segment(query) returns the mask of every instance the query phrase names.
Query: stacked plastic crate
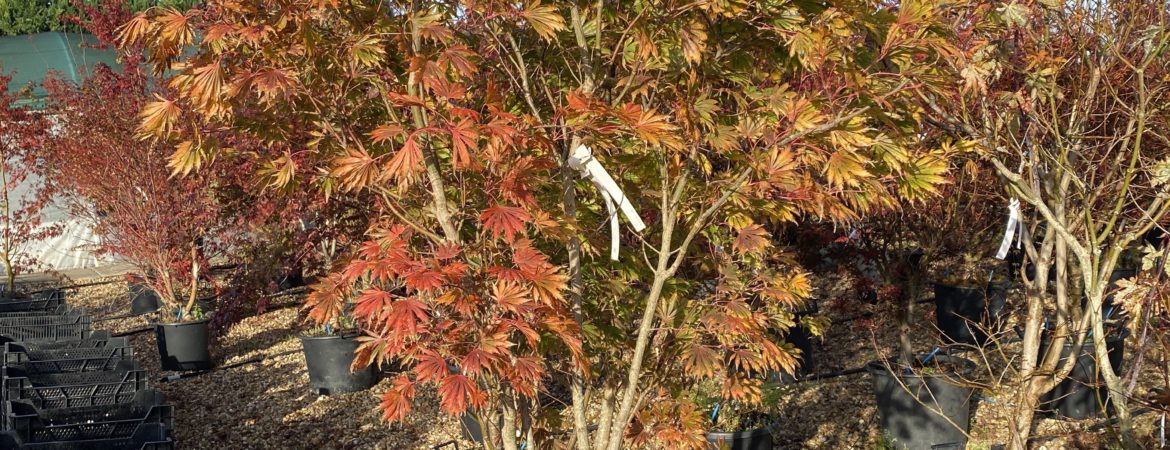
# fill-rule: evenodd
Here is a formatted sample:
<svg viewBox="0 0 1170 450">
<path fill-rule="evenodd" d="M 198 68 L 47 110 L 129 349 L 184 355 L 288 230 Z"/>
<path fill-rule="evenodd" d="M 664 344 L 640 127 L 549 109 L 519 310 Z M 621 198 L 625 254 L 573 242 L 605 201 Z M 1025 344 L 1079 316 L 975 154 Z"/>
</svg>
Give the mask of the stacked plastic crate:
<svg viewBox="0 0 1170 450">
<path fill-rule="evenodd" d="M 146 374 L 133 358 L 133 349 L 125 337 L 112 337 L 108 331 L 91 331 L 92 320 L 84 310 L 67 305 L 62 291 L 52 290 L 25 299 L 0 301 L 0 340 L 3 344 L 3 364 L 0 368 L 0 449 L 104 449 L 164 450 L 173 448 L 173 406 L 166 404 L 160 392 L 150 388 Z"/>
</svg>

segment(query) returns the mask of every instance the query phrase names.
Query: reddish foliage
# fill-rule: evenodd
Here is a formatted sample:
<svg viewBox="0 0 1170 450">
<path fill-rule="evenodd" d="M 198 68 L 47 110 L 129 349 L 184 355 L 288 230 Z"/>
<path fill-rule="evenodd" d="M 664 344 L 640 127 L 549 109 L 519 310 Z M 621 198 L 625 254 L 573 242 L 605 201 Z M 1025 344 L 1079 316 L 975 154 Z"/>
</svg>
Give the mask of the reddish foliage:
<svg viewBox="0 0 1170 450">
<path fill-rule="evenodd" d="M 42 139 L 50 125 L 45 116 L 17 103 L 25 92 L 10 90 L 11 76 L 0 74 L 0 263 L 7 267 L 6 289 L 13 291 L 15 275 L 42 267 L 39 260 L 29 252 L 28 245 L 61 234 L 61 225 L 43 225 L 43 211 L 54 195 L 51 188 L 39 172 L 43 163 L 42 155 L 37 151 L 43 145 Z"/>
<path fill-rule="evenodd" d="M 61 126 L 46 148 L 49 176 L 64 193 L 71 211 L 77 216 L 93 222 L 100 239 L 95 248 L 100 253 L 121 256 L 150 271 L 147 282 L 169 305 L 177 305 L 182 289 L 191 284 L 192 264 L 208 267 L 208 259 L 220 253 L 224 247 L 224 228 L 218 216 L 221 206 L 212 189 L 215 175 L 207 172 L 196 177 L 173 179 L 165 163 L 171 149 L 135 138 L 138 113 L 150 93 L 144 76 L 131 68 L 119 73 L 100 65 L 79 87 L 59 77 L 51 77 L 44 83 L 52 100 L 48 108 L 58 119 Z"/>
<path fill-rule="evenodd" d="M 78 86 L 57 76 L 45 82 L 52 101 L 49 110 L 61 117 L 63 131 L 53 139 L 46 153 L 51 176 L 68 195 L 73 212 L 94 222 L 102 238 L 97 250 L 127 258 L 154 273 L 149 283 L 169 301 L 176 301 L 176 291 L 189 285 L 193 261 L 205 269 L 213 257 L 222 256 L 238 264 L 220 298 L 215 325 L 225 325 L 250 309 L 264 309 L 264 293 L 274 290 L 284 275 L 313 272 L 330 263 L 335 247 L 366 228 L 364 218 L 351 215 L 356 205 L 305 194 L 311 186 L 287 185 L 281 190 L 264 190 L 262 185 L 281 175 L 263 160 L 282 158 L 285 166 L 302 173 L 313 170 L 291 149 L 297 142 L 273 142 L 223 130 L 210 130 L 200 138 L 234 150 L 205 165 L 201 171 L 184 177 L 172 177 L 168 159 L 174 149 L 163 142 L 141 140 L 137 133 L 139 113 L 156 95 L 169 95 L 157 81 L 151 81 L 141 63 L 146 52 L 140 45 L 119 48 L 120 70 L 99 66 Z M 108 0 L 97 6 L 77 3 L 82 16 L 69 19 L 81 24 L 106 47 L 112 47 L 120 26 L 131 18 L 123 0 Z M 256 173 L 269 174 L 268 179 L 253 179 Z"/>
</svg>

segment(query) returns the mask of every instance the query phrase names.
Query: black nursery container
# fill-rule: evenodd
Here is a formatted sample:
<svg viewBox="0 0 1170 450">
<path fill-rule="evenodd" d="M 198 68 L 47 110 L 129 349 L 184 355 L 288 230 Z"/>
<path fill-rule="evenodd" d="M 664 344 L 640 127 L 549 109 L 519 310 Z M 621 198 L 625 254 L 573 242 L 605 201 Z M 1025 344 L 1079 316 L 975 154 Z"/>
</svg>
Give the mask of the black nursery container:
<svg viewBox="0 0 1170 450">
<path fill-rule="evenodd" d="M 355 336 L 322 336 L 318 337 L 300 336 L 310 378 L 310 389 L 318 395 L 328 395 L 366 390 L 378 382 L 378 375 L 373 364 L 354 372 L 349 371 L 358 345 Z"/>
<path fill-rule="evenodd" d="M 988 341 L 987 331 L 995 332 L 1005 312 L 1008 284 L 989 284 L 977 287 L 955 286 L 935 282 L 936 323 L 947 343 L 973 344 L 982 345 Z"/>
<path fill-rule="evenodd" d="M 895 448 L 914 450 L 954 447 L 961 448 L 965 446 L 974 389 L 963 384 L 963 380 L 973 373 L 976 366 L 971 360 L 951 356 L 935 356 L 937 363 L 957 366 L 957 372 L 930 374 L 918 372 L 909 375 L 899 374 L 896 379 L 881 361 L 870 362 L 866 367 L 872 378 L 882 430 Z M 890 365 L 897 371 L 900 366 Z"/>
<path fill-rule="evenodd" d="M 711 449 L 716 450 L 771 450 L 773 447 L 773 439 L 769 430 L 763 427 L 755 429 L 736 432 L 706 432 L 706 439 Z"/>
<path fill-rule="evenodd" d="M 212 366 L 208 348 L 208 324 L 210 319 L 203 320 L 164 324 L 157 324 L 155 330 L 162 369 L 174 371 L 209 370 Z"/>
<path fill-rule="evenodd" d="M 142 315 L 154 312 L 161 308 L 160 299 L 153 289 L 142 283 L 132 281 L 128 283 L 128 294 L 130 301 L 130 311 L 132 315 Z"/>
<path fill-rule="evenodd" d="M 1068 377 L 1059 385 L 1041 399 L 1040 411 L 1052 416 L 1078 420 L 1100 417 L 1104 409 L 1110 407 L 1108 391 L 1100 375 L 1094 348 L 1094 343 L 1091 337 L 1086 339 L 1077 355 L 1077 359 Z M 1106 339 L 1109 362 L 1115 372 L 1119 370 L 1124 356 L 1124 339 L 1118 335 Z M 1059 364 L 1063 364 L 1073 353 L 1074 341 L 1070 338 L 1065 341 L 1064 347 Z M 1044 354 L 1047 350 L 1050 341 L 1043 339 L 1040 354 Z"/>
<path fill-rule="evenodd" d="M 806 327 L 799 325 L 795 325 L 788 330 L 782 337 L 784 341 L 791 344 L 800 350 L 799 365 L 796 369 L 795 374 L 786 372 L 768 372 L 769 379 L 773 379 L 785 384 L 793 383 L 811 372 L 816 363 L 813 341 L 810 331 Z"/>
</svg>

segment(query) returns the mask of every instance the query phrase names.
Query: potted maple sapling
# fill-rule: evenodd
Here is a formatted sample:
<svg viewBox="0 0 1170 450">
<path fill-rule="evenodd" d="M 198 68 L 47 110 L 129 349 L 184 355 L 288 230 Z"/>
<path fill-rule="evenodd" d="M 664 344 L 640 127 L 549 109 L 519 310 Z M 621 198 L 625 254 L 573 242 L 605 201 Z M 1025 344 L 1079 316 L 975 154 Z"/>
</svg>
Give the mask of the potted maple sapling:
<svg viewBox="0 0 1170 450">
<path fill-rule="evenodd" d="M 359 345 L 361 332 L 351 312 L 353 305 L 344 300 L 350 295 L 349 289 L 337 281 L 337 276 L 330 276 L 313 287 L 304 307 L 310 312 L 305 320 L 320 327 L 300 336 L 310 380 L 310 390 L 319 395 L 328 395 L 365 390 L 376 384 L 379 378 L 377 369 L 381 364 L 365 364 L 355 358 Z M 370 293 L 366 295 L 379 295 Z"/>
<path fill-rule="evenodd" d="M 949 183 L 940 188 L 935 197 L 921 202 L 905 202 L 893 208 L 873 213 L 857 224 L 857 231 L 845 240 L 855 251 L 850 267 L 857 267 L 858 277 L 871 276 L 877 300 L 896 309 L 892 316 L 896 330 L 896 357 L 878 359 L 867 364 L 866 369 L 871 374 L 882 430 L 889 444 L 897 448 L 930 448 L 934 446 L 965 445 L 974 390 L 971 381 L 977 367 L 973 361 L 940 353 L 940 348 L 916 350 L 911 339 L 917 306 L 928 278 L 928 269 L 935 261 L 982 241 L 987 232 L 981 218 L 986 208 L 969 186 L 978 173 L 969 162 L 968 167 L 949 178 Z M 943 139 L 939 149 L 942 159 L 953 160 L 964 151 Z M 925 135 L 924 143 L 937 142 L 937 134 Z M 934 174 L 942 177 L 948 172 L 945 166 Z"/>
<path fill-rule="evenodd" d="M 945 343 L 984 345 L 993 339 L 998 331 L 1006 313 L 1008 291 L 1011 286 L 1009 275 L 1002 264 L 989 263 L 976 255 L 963 255 L 962 265 L 946 270 L 933 284 L 935 299 L 937 325 Z"/>
<path fill-rule="evenodd" d="M 658 382 L 661 388 L 677 394 L 663 396 L 669 399 L 638 416 L 645 432 L 634 441 L 670 448 L 704 447 L 739 450 L 772 449 L 775 410 L 785 390 L 785 380 L 802 364 L 803 350 L 787 340 L 799 323 L 794 310 L 807 305 L 812 291 L 808 277 L 802 270 L 782 264 L 786 259 L 783 252 L 772 252 L 769 236 L 762 228 L 752 227 L 742 234 L 729 230 L 711 230 L 712 242 L 725 244 L 731 251 L 714 249 L 704 261 L 721 266 L 716 278 L 710 282 L 688 281 L 702 279 L 694 275 L 703 267 L 688 267 L 673 289 L 694 292 L 694 299 L 672 294 L 659 311 L 666 325 L 678 331 L 672 342 L 662 342 L 658 348 L 679 366 L 661 368 L 664 374 Z M 819 336 L 826 325 L 822 320 L 803 321 L 813 336 Z M 662 430 L 677 429 L 680 440 L 662 438 Z"/>
<path fill-rule="evenodd" d="M 220 165 L 187 177 L 172 177 L 168 162 L 171 148 L 153 140 L 144 140 L 137 135 L 138 115 L 153 89 L 138 64 L 141 52 L 122 51 L 124 68 L 118 72 L 100 64 L 79 84 L 53 75 L 43 83 L 50 96 L 46 109 L 58 119 L 59 129 L 48 141 L 44 152 L 49 180 L 53 178 L 72 214 L 94 224 L 97 253 L 122 257 L 150 275 L 142 280 L 157 296 L 162 306 L 156 313 L 156 334 L 162 366 L 164 370 L 204 370 L 212 367 L 208 347 L 209 310 L 197 303 L 201 280 L 209 279 L 204 268 L 227 248 L 231 239 L 215 189 L 233 183 L 231 172 Z"/>
<path fill-rule="evenodd" d="M 704 422 L 708 423 L 704 438 L 711 448 L 719 450 L 772 450 L 774 443 L 771 429 L 776 423 L 774 409 L 786 391 L 782 385 L 775 381 L 764 381 L 758 388 L 760 392 L 758 402 L 748 402 L 726 398 L 723 387 L 713 380 L 703 380 L 691 394 L 693 403 L 699 406 L 699 411 Z"/>
<path fill-rule="evenodd" d="M 1007 310 L 1006 303 L 1010 280 L 1006 264 L 977 255 L 993 251 L 1002 232 L 1005 201 L 993 168 L 976 160 L 962 161 L 963 155 L 971 152 L 970 144 L 943 140 L 939 146 L 945 154 L 954 155 L 957 169 L 946 174 L 947 183 L 940 187 L 938 195 L 930 201 L 904 205 L 900 209 L 871 215 L 859 224 L 859 239 L 849 241 L 861 248 L 860 256 L 872 264 L 878 274 L 877 283 L 895 287 L 899 294 L 905 294 L 907 319 L 912 316 L 925 287 L 933 288 L 936 326 L 941 333 L 942 344 L 984 345 L 997 332 Z M 939 139 L 936 133 L 923 135 L 930 139 Z"/>
</svg>

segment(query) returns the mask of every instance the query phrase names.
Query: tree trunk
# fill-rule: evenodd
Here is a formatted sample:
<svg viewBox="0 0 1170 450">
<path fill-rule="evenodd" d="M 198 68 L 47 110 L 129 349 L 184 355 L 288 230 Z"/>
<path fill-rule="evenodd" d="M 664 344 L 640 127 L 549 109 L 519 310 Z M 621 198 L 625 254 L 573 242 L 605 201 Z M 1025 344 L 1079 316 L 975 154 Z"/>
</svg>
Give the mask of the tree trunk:
<svg viewBox="0 0 1170 450">
<path fill-rule="evenodd" d="M 515 397 L 509 392 L 502 397 L 502 410 L 503 418 L 501 431 L 502 445 L 503 450 L 518 450 L 518 445 L 516 433 L 517 428 L 516 417 L 517 419 Z"/>
<path fill-rule="evenodd" d="M 1010 429 L 1010 438 L 1004 450 L 1028 450 L 1027 442 L 1030 437 L 1032 422 L 1042 393 L 1038 393 L 1034 382 L 1030 380 L 1022 385 L 1016 396 L 1016 405 L 1014 409 L 1013 418 L 1009 423 Z"/>
<path fill-rule="evenodd" d="M 197 258 L 198 256 L 197 247 L 193 246 L 191 251 L 192 273 L 192 278 L 189 290 L 189 297 L 185 307 L 179 320 L 181 321 L 187 317 L 192 317 L 192 313 L 197 297 L 198 282 L 200 271 L 200 265 Z"/>
<path fill-rule="evenodd" d="M 0 188 L 3 192 L 2 205 L 2 212 L 4 216 L 3 243 L 2 255 L 4 263 L 6 267 L 6 294 L 12 295 L 15 288 L 15 275 L 16 270 L 13 264 L 13 230 L 10 197 L 10 191 L 8 187 L 7 161 L 0 161 Z"/>
<path fill-rule="evenodd" d="M 907 291 L 905 297 L 905 305 L 900 312 L 897 325 L 899 342 L 899 355 L 901 364 L 912 365 L 916 358 L 910 336 L 910 324 L 919 295 L 919 284 L 917 274 L 911 274 L 907 284 Z"/>
</svg>

